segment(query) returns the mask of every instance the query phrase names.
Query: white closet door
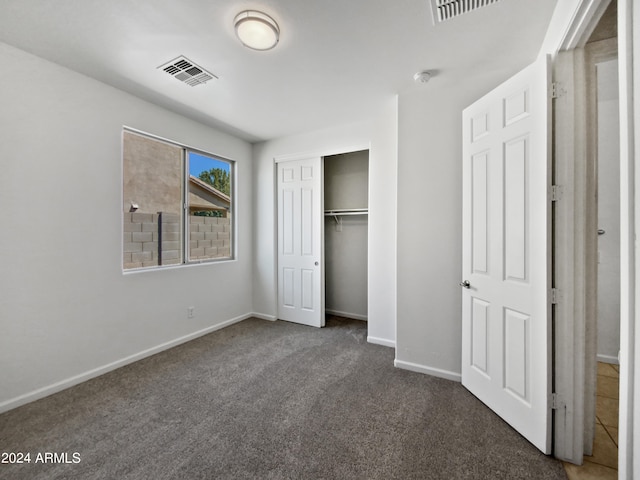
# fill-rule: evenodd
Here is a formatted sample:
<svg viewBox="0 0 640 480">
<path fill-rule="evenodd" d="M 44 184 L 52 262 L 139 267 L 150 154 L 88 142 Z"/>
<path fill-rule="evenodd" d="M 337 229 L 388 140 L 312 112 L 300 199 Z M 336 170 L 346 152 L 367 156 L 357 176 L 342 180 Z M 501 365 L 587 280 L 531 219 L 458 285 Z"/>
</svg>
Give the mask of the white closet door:
<svg viewBox="0 0 640 480">
<path fill-rule="evenodd" d="M 278 318 L 310 326 L 321 327 L 325 324 L 324 305 L 323 250 L 322 163 L 320 156 L 305 159 L 277 163 L 278 217 Z"/>
</svg>

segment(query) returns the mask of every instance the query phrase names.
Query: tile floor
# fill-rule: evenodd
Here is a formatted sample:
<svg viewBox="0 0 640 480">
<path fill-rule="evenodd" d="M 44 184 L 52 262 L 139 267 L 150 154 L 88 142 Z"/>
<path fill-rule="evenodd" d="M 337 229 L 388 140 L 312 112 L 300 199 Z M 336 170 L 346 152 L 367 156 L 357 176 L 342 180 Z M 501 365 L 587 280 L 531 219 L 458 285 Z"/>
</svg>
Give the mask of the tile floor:
<svg viewBox="0 0 640 480">
<path fill-rule="evenodd" d="M 619 366 L 603 363 L 598 363 L 596 410 L 596 427 L 594 444 L 592 456 L 584 456 L 584 462 L 582 466 L 565 463 L 564 467 L 569 480 L 589 480 L 593 479 L 604 480 L 617 480 L 618 476 L 617 466 L 618 458 L 618 438 Z"/>
</svg>

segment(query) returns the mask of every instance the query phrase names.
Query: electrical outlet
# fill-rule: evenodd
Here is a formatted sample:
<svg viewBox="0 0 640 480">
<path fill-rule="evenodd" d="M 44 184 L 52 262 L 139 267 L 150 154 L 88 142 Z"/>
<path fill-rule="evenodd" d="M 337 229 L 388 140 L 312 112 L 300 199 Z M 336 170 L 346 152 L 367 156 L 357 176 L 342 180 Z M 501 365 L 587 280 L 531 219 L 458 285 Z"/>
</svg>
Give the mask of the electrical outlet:
<svg viewBox="0 0 640 480">
<path fill-rule="evenodd" d="M 195 307 L 191 306 L 192 307 L 188 307 L 187 312 L 188 319 L 189 318 L 194 318 L 195 314 Z"/>
</svg>

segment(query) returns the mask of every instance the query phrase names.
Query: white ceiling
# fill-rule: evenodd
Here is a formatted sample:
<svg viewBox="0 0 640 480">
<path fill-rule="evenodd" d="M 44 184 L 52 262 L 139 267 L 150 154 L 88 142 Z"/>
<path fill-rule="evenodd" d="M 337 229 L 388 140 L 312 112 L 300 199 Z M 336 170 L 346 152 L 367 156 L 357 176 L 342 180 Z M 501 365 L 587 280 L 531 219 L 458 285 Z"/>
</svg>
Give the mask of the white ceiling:
<svg viewBox="0 0 640 480">
<path fill-rule="evenodd" d="M 432 88 L 498 72 L 507 76 L 535 59 L 557 0 L 504 0 L 437 25 L 433 24 L 429 0 L 0 0 L 0 40 L 210 125 L 255 142 L 367 119 L 391 96 L 419 88 Z M 258 9 L 272 16 L 281 27 L 280 44 L 272 51 L 256 52 L 242 46 L 234 35 L 233 22 L 235 15 L 245 9 Z M 204 85 L 189 87 L 156 68 L 182 54 L 220 78 Z M 425 68 L 437 72 L 428 85 L 417 85 L 412 74 Z"/>
</svg>

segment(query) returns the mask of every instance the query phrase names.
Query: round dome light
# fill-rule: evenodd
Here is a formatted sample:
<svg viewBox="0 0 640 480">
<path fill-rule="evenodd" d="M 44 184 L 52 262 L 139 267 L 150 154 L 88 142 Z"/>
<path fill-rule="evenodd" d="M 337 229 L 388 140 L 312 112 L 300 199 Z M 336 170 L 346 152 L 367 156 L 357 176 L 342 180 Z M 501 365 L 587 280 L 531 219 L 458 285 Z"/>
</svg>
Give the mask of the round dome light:
<svg viewBox="0 0 640 480">
<path fill-rule="evenodd" d="M 421 83 L 427 83 L 433 75 L 431 71 L 425 70 L 426 71 L 421 71 L 416 73 L 413 78 L 416 82 Z"/>
<path fill-rule="evenodd" d="M 249 48 L 262 51 L 274 48 L 278 44 L 280 31 L 276 22 L 269 16 L 261 12 L 248 10 L 240 13 L 236 16 L 234 22 L 236 34 L 243 45 Z"/>
</svg>

